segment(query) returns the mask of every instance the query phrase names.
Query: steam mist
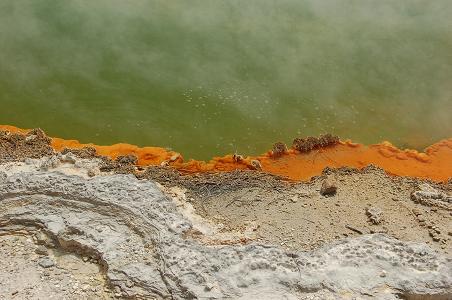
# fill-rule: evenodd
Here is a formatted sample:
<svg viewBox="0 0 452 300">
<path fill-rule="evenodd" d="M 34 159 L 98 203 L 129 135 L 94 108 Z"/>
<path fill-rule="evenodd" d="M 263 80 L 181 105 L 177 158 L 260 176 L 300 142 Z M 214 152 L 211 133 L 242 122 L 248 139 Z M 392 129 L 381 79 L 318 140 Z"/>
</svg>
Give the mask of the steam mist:
<svg viewBox="0 0 452 300">
<path fill-rule="evenodd" d="M 65 1 L 1 0 L 0 8 L 0 124 L 10 124 L 22 127 L 41 127 L 51 135 L 104 144 L 123 141 L 140 145 L 167 146 L 181 152 L 187 157 L 207 159 L 212 156 L 236 151 L 247 154 L 256 154 L 265 151 L 277 140 L 290 141 L 292 137 L 329 132 L 364 143 L 373 143 L 388 140 L 401 147 L 422 148 L 442 138 L 452 136 L 452 4 L 449 0 L 424 1 L 348 0 L 165 1 L 81 0 Z"/>
</svg>

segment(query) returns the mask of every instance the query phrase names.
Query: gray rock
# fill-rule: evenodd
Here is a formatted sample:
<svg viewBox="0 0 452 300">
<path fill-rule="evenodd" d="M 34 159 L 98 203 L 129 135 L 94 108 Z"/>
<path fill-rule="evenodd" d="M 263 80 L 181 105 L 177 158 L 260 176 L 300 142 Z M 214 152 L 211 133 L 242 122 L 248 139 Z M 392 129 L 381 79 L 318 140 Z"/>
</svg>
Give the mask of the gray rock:
<svg viewBox="0 0 452 300">
<path fill-rule="evenodd" d="M 1 171 L 0 174 L 0 182 L 5 182 L 8 176 L 7 175 L 5 172 Z"/>
<path fill-rule="evenodd" d="M 369 207 L 366 209 L 366 213 L 371 223 L 375 224 L 376 225 L 380 224 L 383 220 L 383 212 L 380 208 L 374 207 Z"/>
<path fill-rule="evenodd" d="M 445 193 L 434 188 L 428 184 L 425 183 L 420 185 L 416 191 L 411 194 L 411 198 L 414 202 L 429 206 L 434 206 L 442 208 L 449 210 L 452 210 L 452 196 Z"/>
<path fill-rule="evenodd" d="M 25 158 L 24 163 L 27 165 L 33 165 L 35 164 L 35 160 L 30 158 Z"/>
<path fill-rule="evenodd" d="M 50 169 L 55 168 L 60 164 L 60 159 L 56 156 L 49 156 L 51 157 L 44 158 L 40 161 L 39 168 L 44 171 L 46 171 Z"/>
<path fill-rule="evenodd" d="M 49 268 L 54 266 L 55 264 L 53 260 L 48 257 L 43 257 L 45 258 L 40 259 L 38 262 L 39 265 L 44 268 Z"/>
<path fill-rule="evenodd" d="M 62 156 L 61 161 L 63 162 L 72 163 L 70 164 L 75 164 L 77 162 L 77 158 L 76 157 L 73 153 L 69 152 Z"/>
<path fill-rule="evenodd" d="M 53 248 L 54 247 L 53 242 L 46 234 L 40 231 L 38 231 L 34 233 L 34 239 L 37 245 L 44 245 L 47 247 Z"/>
</svg>

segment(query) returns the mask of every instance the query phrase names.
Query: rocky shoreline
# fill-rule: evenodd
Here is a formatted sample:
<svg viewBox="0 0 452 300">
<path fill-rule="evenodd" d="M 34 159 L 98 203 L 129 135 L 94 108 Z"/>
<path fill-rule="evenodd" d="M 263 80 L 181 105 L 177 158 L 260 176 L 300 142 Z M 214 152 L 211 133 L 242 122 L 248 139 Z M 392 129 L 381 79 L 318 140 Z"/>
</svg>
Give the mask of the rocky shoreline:
<svg viewBox="0 0 452 300">
<path fill-rule="evenodd" d="M 169 167 L 139 167 L 133 157 L 122 156 L 115 160 L 99 156 L 90 149 L 64 151 L 57 154 L 49 147 L 44 134 L 38 131 L 26 136 L 13 148 L 0 144 L 0 259 L 5 262 L 0 268 L 0 299 L 110 299 L 114 298 L 149 299 L 450 299 L 452 295 L 452 185 L 405 177 L 390 177 L 381 169 L 371 166 L 361 171 L 348 168 L 324 170 L 323 174 L 307 182 L 290 182 L 278 177 L 255 171 L 244 171 L 182 175 Z"/>
</svg>

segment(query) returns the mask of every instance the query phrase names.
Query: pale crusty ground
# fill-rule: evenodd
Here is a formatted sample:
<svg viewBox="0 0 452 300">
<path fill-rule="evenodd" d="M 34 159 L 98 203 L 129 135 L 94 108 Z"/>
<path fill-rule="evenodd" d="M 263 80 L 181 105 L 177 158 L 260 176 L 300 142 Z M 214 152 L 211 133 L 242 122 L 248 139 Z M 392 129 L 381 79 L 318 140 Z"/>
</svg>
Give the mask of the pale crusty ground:
<svg viewBox="0 0 452 300">
<path fill-rule="evenodd" d="M 98 265 L 74 254 L 66 253 L 51 248 L 45 247 L 48 255 L 44 255 L 36 253 L 39 246 L 32 236 L 14 235 L 9 235 L 5 236 L 0 236 L 0 299 L 112 299 L 114 295 L 105 282 L 105 278 Z M 55 264 L 47 268 L 42 267 L 39 263 L 43 259 L 49 259 Z"/>
<path fill-rule="evenodd" d="M 197 177 L 194 190 L 184 193 L 181 186 L 160 188 L 151 181 L 138 179 L 129 174 L 101 174 L 91 160 L 79 161 L 68 154 L 0 165 L 0 235 L 7 238 L 19 235 L 28 236 L 25 243 L 14 244 L 1 253 L 0 258 L 5 262 L 15 250 L 25 258 L 14 260 L 1 272 L 8 288 L 8 295 L 33 299 L 46 299 L 50 297 L 61 299 L 98 299 L 107 291 L 106 297 L 149 299 L 392 299 L 450 299 L 452 277 L 450 256 L 421 243 L 408 243 L 383 234 L 370 234 L 333 241 L 312 251 L 299 251 L 303 248 L 286 251 L 275 240 L 279 231 L 268 232 L 268 241 L 256 241 L 260 222 L 245 222 L 235 230 L 226 224 L 212 221 L 213 217 L 202 218 L 193 207 L 195 201 L 187 202 L 187 194 L 197 199 L 210 195 L 240 194 L 225 205 L 229 207 L 247 199 L 248 193 L 239 194 L 245 189 L 253 188 L 261 192 L 259 199 L 265 201 L 265 190 L 287 196 L 317 190 L 324 178 L 318 178 L 300 188 L 298 184 L 264 181 L 265 176 L 255 173 L 210 174 L 205 178 Z M 79 259 L 72 259 L 70 263 L 58 259 L 60 251 L 81 254 L 98 267 L 93 266 L 87 275 Z M 447 211 L 451 202 L 448 195 L 431 193 L 432 197 L 420 200 Z M 340 182 L 343 176 L 372 173 L 379 174 L 381 170 L 370 168 L 362 172 L 351 170 L 326 170 Z M 72 283 L 61 269 L 72 270 L 78 282 Z M 44 283 L 40 284 L 36 280 L 38 271 L 43 269 Z M 33 244 L 43 246 L 45 254 L 38 253 Z M 179 194 L 178 198 L 163 196 L 161 189 L 170 194 Z M 238 206 L 237 211 L 251 211 L 243 206 Z M 46 267 L 42 265 L 43 260 L 52 264 Z M 90 281 L 105 276 L 106 280 L 98 279 L 90 285 Z M 33 257 L 32 250 L 43 258 Z M 280 197 L 274 197 L 274 201 L 285 201 Z M 211 188 L 198 188 L 207 183 Z M 430 186 L 435 191 L 443 186 Z M 247 177 L 248 181 L 234 179 Z M 314 194 L 305 196 L 314 198 Z"/>
<path fill-rule="evenodd" d="M 322 196 L 319 191 L 326 174 L 316 178 L 310 182 L 301 183 L 279 190 L 263 187 L 244 187 L 219 194 L 188 197 L 197 212 L 204 217 L 224 226 L 225 230 L 244 230 L 251 225 L 258 240 L 266 243 L 277 244 L 287 248 L 310 250 L 336 239 L 361 235 L 355 229 L 363 233 L 384 233 L 404 241 L 424 242 L 441 251 L 452 254 L 452 210 L 419 204 L 412 201 L 410 195 L 423 181 L 409 178 L 391 177 L 378 168 L 369 168 L 362 172 L 354 170 L 338 171 L 329 171 L 336 180 L 337 194 L 332 196 Z M 373 224 L 366 213 L 370 206 L 382 210 L 383 221 L 379 224 Z M 451 185 L 437 185 L 430 182 L 431 186 L 446 191 Z"/>
</svg>

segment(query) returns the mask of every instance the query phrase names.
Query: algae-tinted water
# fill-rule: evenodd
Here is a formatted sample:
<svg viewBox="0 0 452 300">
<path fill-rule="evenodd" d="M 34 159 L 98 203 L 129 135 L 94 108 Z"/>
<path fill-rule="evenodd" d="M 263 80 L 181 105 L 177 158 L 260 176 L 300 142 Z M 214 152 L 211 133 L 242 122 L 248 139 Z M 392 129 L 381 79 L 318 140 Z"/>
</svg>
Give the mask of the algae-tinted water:
<svg viewBox="0 0 452 300">
<path fill-rule="evenodd" d="M 203 158 L 237 151 L 246 154 L 258 154 L 268 149 L 277 140 L 290 142 L 293 137 L 331 132 L 366 144 L 389 140 L 401 147 L 421 148 L 442 138 L 452 136 L 452 4 L 449 0 L 423 1 L 293 0 L 271 1 L 144 1 L 99 0 L 95 1 L 1 0 L 0 8 L 0 124 L 10 124 L 26 128 L 41 127 L 51 135 L 100 144 L 111 144 L 117 142 L 168 147 L 183 153 L 186 157 Z"/>
</svg>

